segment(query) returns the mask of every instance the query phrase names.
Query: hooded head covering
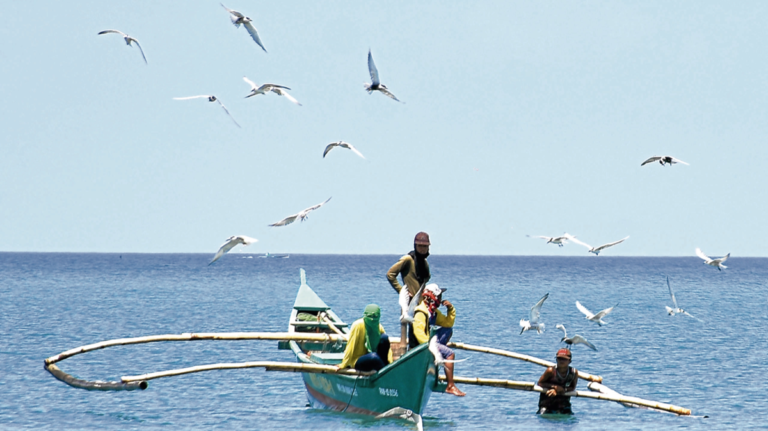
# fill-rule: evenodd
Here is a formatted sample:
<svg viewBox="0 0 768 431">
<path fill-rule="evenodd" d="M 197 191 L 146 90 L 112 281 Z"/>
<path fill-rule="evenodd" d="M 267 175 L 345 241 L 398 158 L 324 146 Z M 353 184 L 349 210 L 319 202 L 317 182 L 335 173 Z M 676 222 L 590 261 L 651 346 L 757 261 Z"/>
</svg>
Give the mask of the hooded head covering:
<svg viewBox="0 0 768 431">
<path fill-rule="evenodd" d="M 369 304 L 364 308 L 363 320 L 366 332 L 365 343 L 368 352 L 376 352 L 377 350 L 380 339 L 380 330 L 379 326 L 380 314 L 380 307 L 375 304 Z"/>
</svg>

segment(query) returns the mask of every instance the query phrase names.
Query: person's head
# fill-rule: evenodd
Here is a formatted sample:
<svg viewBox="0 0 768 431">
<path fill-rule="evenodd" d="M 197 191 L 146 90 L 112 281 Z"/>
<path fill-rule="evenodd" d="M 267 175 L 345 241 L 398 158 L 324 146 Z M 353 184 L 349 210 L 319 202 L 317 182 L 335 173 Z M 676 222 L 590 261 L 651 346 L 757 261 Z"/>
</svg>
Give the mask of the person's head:
<svg viewBox="0 0 768 431">
<path fill-rule="evenodd" d="M 433 295 L 437 298 L 438 304 L 441 300 L 441 297 L 442 293 L 447 289 L 445 289 L 440 288 L 436 283 L 432 283 L 425 286 L 425 291 L 429 291 L 433 293 Z"/>
<path fill-rule="evenodd" d="M 425 255 L 429 255 L 429 248 L 430 244 L 429 235 L 425 232 L 420 232 L 415 235 L 414 241 L 414 249 L 418 254 Z"/>
<path fill-rule="evenodd" d="M 375 304 L 370 304 L 365 307 L 363 315 L 363 322 L 365 329 L 365 345 L 368 352 L 375 352 L 379 343 L 380 339 L 379 323 L 380 317 L 380 307 Z"/>
<path fill-rule="evenodd" d="M 365 307 L 363 315 L 364 320 L 374 323 L 378 324 L 380 317 L 380 307 L 375 304 L 370 304 Z"/>
<path fill-rule="evenodd" d="M 425 288 L 422 294 L 422 299 L 426 305 L 430 313 L 434 313 L 435 309 L 439 306 L 438 298 L 432 291 Z"/>
<path fill-rule="evenodd" d="M 571 350 L 563 348 L 557 351 L 556 356 L 556 360 L 559 369 L 563 366 L 567 366 L 571 363 L 572 357 Z"/>
</svg>

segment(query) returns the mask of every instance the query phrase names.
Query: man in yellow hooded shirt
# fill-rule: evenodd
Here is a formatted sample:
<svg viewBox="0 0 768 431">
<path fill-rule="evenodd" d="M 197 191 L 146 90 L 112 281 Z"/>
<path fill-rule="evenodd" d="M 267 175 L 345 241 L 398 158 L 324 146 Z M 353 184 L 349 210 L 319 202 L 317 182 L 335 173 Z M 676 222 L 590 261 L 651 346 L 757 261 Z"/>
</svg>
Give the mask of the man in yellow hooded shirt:
<svg viewBox="0 0 768 431">
<path fill-rule="evenodd" d="M 375 304 L 370 304 L 365 307 L 363 317 L 355 321 L 350 328 L 349 339 L 346 346 L 343 359 L 337 368 L 347 368 L 352 367 L 360 371 L 377 371 L 383 368 L 392 361 L 392 356 L 389 339 L 380 323 L 380 307 Z"/>
</svg>

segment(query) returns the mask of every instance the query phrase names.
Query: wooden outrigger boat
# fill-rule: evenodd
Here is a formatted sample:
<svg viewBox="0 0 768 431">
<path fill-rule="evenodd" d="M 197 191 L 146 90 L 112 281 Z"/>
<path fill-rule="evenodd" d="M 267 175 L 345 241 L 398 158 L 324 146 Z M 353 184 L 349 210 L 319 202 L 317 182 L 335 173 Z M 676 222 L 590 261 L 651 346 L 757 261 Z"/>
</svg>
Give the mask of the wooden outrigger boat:
<svg viewBox="0 0 768 431">
<path fill-rule="evenodd" d="M 445 392 L 446 384 L 438 379 L 438 374 L 433 355 L 425 344 L 412 349 L 378 372 L 370 375 L 358 376 L 335 374 L 301 373 L 310 405 L 314 408 L 373 415 L 377 415 L 399 407 L 421 415 L 433 392 Z M 288 333 L 320 333 L 333 334 L 337 330 L 346 336 L 350 329 L 306 283 L 305 273 L 301 269 L 301 283 L 289 322 Z M 279 342 L 279 348 L 292 350 L 298 362 L 305 364 L 337 365 L 342 361 L 345 343 L 337 342 L 292 341 Z"/>
</svg>

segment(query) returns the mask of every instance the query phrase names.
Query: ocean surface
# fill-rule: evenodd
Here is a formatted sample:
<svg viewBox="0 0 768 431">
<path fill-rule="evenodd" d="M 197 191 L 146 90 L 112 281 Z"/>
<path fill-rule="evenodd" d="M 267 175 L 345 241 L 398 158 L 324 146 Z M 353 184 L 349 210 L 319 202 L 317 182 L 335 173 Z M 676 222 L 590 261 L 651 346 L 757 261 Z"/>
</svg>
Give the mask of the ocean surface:
<svg viewBox="0 0 768 431">
<path fill-rule="evenodd" d="M 134 254 L 0 253 L 0 429 L 213 429 L 400 430 L 415 429 L 412 423 L 310 409 L 300 375 L 256 369 L 206 372 L 150 381 L 146 391 L 106 392 L 72 389 L 43 370 L 44 359 L 75 347 L 117 338 L 198 332 L 284 331 L 300 282 L 298 269 L 305 268 L 309 285 L 348 324 L 361 316 L 366 303 L 378 303 L 382 308 L 382 323 L 389 333 L 399 335 L 397 296 L 384 277 L 399 255 L 291 255 L 287 260 L 233 252 L 209 267 L 210 254 Z M 513 429 L 576 430 L 741 429 L 766 428 L 768 383 L 768 258 L 731 258 L 722 273 L 694 257 L 679 258 L 468 256 L 430 256 L 433 277 L 458 310 L 453 341 L 504 349 L 552 360 L 563 335 L 554 325 L 564 323 L 570 332 L 585 336 L 599 348 L 598 352 L 575 345 L 573 367 L 603 376 L 605 384 L 619 393 L 691 408 L 694 418 L 625 407 L 613 402 L 573 398 L 574 417 L 551 419 L 535 416 L 538 393 L 462 385 L 466 398 L 434 393 L 425 411 L 425 430 Z M 90 380 L 118 380 L 122 376 L 214 363 L 264 360 L 295 361 L 291 354 L 270 341 L 199 341 L 158 343 L 115 347 L 76 356 L 58 363 L 65 372 Z M 536 365 L 487 354 L 457 351 L 457 358 L 470 358 L 455 365 L 458 376 L 536 381 L 544 369 Z M 519 334 L 519 321 L 546 292 L 550 294 L 541 311 L 546 332 Z M 574 305 L 577 300 L 594 312 L 618 304 L 603 327 L 587 321 Z M 667 315 L 663 306 L 672 304 L 664 278 L 668 275 L 680 306 L 699 319 Z"/>
</svg>

